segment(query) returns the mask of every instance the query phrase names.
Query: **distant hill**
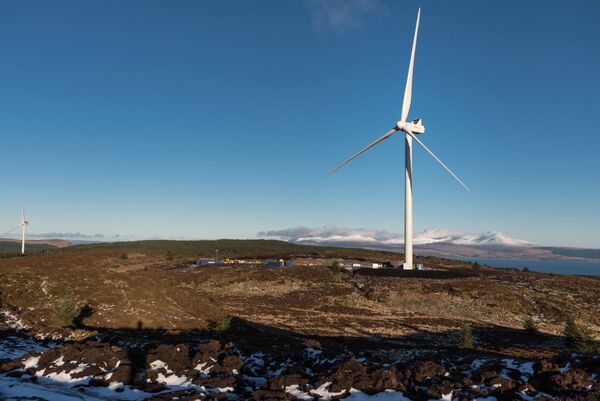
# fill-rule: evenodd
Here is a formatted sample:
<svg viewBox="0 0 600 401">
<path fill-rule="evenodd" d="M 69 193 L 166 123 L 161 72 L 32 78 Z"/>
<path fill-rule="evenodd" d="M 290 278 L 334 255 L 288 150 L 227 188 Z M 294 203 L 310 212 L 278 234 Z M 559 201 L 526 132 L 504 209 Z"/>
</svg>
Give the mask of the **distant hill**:
<svg viewBox="0 0 600 401">
<path fill-rule="evenodd" d="M 51 239 L 47 240 L 27 240 L 27 253 L 35 253 L 43 251 L 63 251 L 67 252 L 88 250 L 115 249 L 129 252 L 152 253 L 165 253 L 170 251 L 179 256 L 201 257 L 214 257 L 218 248 L 220 257 L 239 257 L 270 258 L 286 255 L 291 256 L 303 255 L 361 259 L 401 260 L 403 256 L 403 244 L 385 244 L 376 242 L 328 240 L 313 241 L 306 239 L 296 242 L 268 239 L 253 239 L 249 240 L 233 239 L 209 240 L 152 240 L 94 243 L 74 243 L 66 240 Z M 431 256 L 449 259 L 520 259 L 543 260 L 600 260 L 600 249 L 591 249 L 560 247 L 543 247 L 530 244 L 521 244 L 510 242 L 496 236 L 489 236 L 483 239 L 478 238 L 474 241 L 458 241 L 415 244 L 415 254 L 423 256 Z M 0 254 L 20 254 L 20 241 L 15 239 L 0 239 Z"/>
<path fill-rule="evenodd" d="M 521 246 L 488 244 L 480 245 L 467 245 L 444 242 L 421 244 L 414 245 L 414 252 L 419 255 L 453 259 L 512 259 L 535 260 L 586 260 L 595 261 L 600 260 L 600 250 L 594 249 L 584 249 L 561 247 L 541 247 L 533 245 Z M 343 242 L 339 241 L 331 242 L 324 241 L 316 242 L 304 241 L 301 243 L 316 246 L 330 246 L 379 250 L 394 252 L 403 252 L 403 244 L 388 245 L 384 244 L 353 241 Z"/>
<path fill-rule="evenodd" d="M 60 250 L 66 252 L 76 252 L 88 250 L 115 249 L 131 252 L 150 253 L 165 253 L 169 251 L 180 256 L 193 256 L 214 257 L 218 248 L 220 257 L 237 257 L 262 258 L 280 257 L 285 255 L 290 256 L 310 255 L 331 258 L 339 257 L 359 259 L 363 258 L 393 260 L 401 258 L 403 254 L 382 250 L 355 249 L 351 248 L 303 245 L 277 240 L 255 240 L 224 239 L 220 240 L 198 240 L 194 241 L 168 240 L 152 240 L 75 245 Z"/>
<path fill-rule="evenodd" d="M 424 256 L 434 256 L 442 258 L 477 259 L 507 259 L 596 261 L 600 260 L 600 249 L 590 249 L 563 247 L 545 247 L 536 245 L 527 241 L 513 238 L 503 232 L 493 231 L 477 233 L 468 233 L 444 229 L 427 229 L 413 236 L 414 249 L 416 254 Z M 334 226 L 324 226 L 322 227 L 295 227 L 258 233 L 258 237 L 267 237 L 284 240 L 296 244 L 373 249 L 397 252 L 404 250 L 404 239 L 402 235 L 382 230 L 377 230 L 365 228 L 346 228 Z"/>
<path fill-rule="evenodd" d="M 60 239 L 39 239 L 35 240 L 31 239 L 26 239 L 26 244 L 47 245 L 58 248 L 66 247 L 72 245 L 71 241 Z M 0 242 L 5 242 L 16 243 L 21 244 L 21 240 L 12 238 L 0 238 Z"/>
<path fill-rule="evenodd" d="M 571 248 L 569 247 L 541 247 L 541 249 L 548 250 L 554 254 L 569 257 L 585 258 L 596 259 L 600 259 L 600 249 Z"/>
<path fill-rule="evenodd" d="M 5 257 L 10 256 L 17 255 L 21 253 L 21 242 L 13 240 L 0 239 L 0 255 Z M 27 253 L 38 253 L 43 251 L 47 251 L 57 249 L 56 247 L 47 243 L 39 243 L 27 242 L 26 247 Z"/>
</svg>

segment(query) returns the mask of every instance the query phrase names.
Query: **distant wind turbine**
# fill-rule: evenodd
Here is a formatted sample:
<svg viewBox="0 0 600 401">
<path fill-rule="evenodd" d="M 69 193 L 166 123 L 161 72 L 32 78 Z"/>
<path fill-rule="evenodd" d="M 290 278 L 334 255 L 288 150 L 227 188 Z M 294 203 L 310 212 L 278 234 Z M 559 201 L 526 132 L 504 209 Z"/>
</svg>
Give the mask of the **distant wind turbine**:
<svg viewBox="0 0 600 401">
<path fill-rule="evenodd" d="M 20 225 L 22 229 L 22 243 L 21 254 L 24 255 L 25 253 L 25 243 L 26 227 L 28 226 L 29 222 L 26 220 L 24 210 L 24 205 L 22 208 L 22 212 L 21 221 Z"/>
<path fill-rule="evenodd" d="M 417 38 L 420 16 L 420 7 L 418 11 L 411 55 L 403 102 L 402 107 L 400 120 L 396 122 L 395 126 L 379 138 L 361 150 L 327 173 L 328 176 L 333 173 L 352 160 L 397 132 L 402 131 L 405 135 L 405 219 L 404 224 L 405 260 L 403 268 L 409 270 L 413 268 L 412 198 L 412 141 L 413 139 L 449 173 L 454 178 L 468 191 L 470 191 L 464 183 L 430 150 L 418 139 L 417 134 L 423 134 L 425 129 L 420 118 L 407 122 L 411 101 L 412 90 L 413 70 Z"/>
</svg>

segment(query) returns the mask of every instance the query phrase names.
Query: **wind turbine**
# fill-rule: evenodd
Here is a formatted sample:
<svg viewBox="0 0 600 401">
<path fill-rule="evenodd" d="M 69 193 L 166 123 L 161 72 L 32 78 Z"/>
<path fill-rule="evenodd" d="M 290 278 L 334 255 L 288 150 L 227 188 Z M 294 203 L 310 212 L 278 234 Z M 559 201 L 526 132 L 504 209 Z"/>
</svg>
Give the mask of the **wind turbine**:
<svg viewBox="0 0 600 401">
<path fill-rule="evenodd" d="M 21 221 L 20 225 L 22 229 L 22 243 L 21 254 L 24 255 L 25 253 L 25 241 L 26 227 L 29 223 L 28 222 L 25 218 L 24 209 L 24 205 L 22 208 L 22 212 Z"/>
<path fill-rule="evenodd" d="M 468 191 L 470 191 L 464 183 L 429 149 L 425 146 L 416 135 L 425 133 L 425 128 L 422 124 L 422 120 L 418 118 L 411 121 L 406 120 L 408 116 L 411 102 L 413 73 L 414 62 L 420 15 L 420 7 L 418 11 L 409 67 L 404 96 L 400 118 L 393 127 L 383 135 L 327 173 L 327 175 L 330 175 L 355 158 L 399 131 L 403 132 L 405 137 L 405 208 L 404 231 L 405 253 L 405 261 L 403 265 L 403 269 L 410 270 L 413 268 L 412 195 L 412 143 L 413 139 L 449 173 L 454 178 Z"/>
</svg>

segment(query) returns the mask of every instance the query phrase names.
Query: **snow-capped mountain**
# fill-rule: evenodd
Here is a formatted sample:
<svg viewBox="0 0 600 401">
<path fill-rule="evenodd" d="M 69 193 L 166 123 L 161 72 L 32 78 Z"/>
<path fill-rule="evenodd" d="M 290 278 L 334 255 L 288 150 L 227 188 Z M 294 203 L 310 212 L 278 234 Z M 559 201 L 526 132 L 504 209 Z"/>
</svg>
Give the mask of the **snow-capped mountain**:
<svg viewBox="0 0 600 401">
<path fill-rule="evenodd" d="M 428 255 L 448 258 L 471 259 L 536 259 L 559 260 L 580 259 L 580 253 L 575 254 L 571 248 L 568 252 L 563 252 L 564 248 L 548 247 L 537 246 L 525 240 L 513 238 L 505 233 L 497 231 L 491 231 L 480 233 L 467 233 L 455 230 L 441 229 L 428 229 L 414 235 L 413 239 L 415 251 L 419 255 Z M 316 228 L 306 227 L 298 227 L 257 233 L 259 237 L 270 237 L 280 239 L 299 244 L 376 249 L 403 252 L 404 239 L 403 235 L 386 231 L 362 228 L 343 228 L 335 226 L 325 226 Z M 589 252 L 581 255 L 586 258 Z"/>
<path fill-rule="evenodd" d="M 414 240 L 415 244 L 449 243 L 463 245 L 475 245 L 479 246 L 484 245 L 521 246 L 531 246 L 532 244 L 528 241 L 512 238 L 505 233 L 496 231 L 490 231 L 482 233 L 466 233 L 446 230 L 444 229 L 433 229 L 426 230 L 416 235 Z"/>
<path fill-rule="evenodd" d="M 376 245 L 385 246 L 394 246 L 403 245 L 404 241 L 403 235 L 386 231 L 361 228 L 342 228 L 335 226 L 325 226 L 319 228 L 299 227 L 258 233 L 258 236 L 267 237 L 274 237 L 295 243 L 326 243 L 330 244 L 339 243 L 345 243 L 362 244 L 370 246 Z M 508 246 L 521 247 L 532 246 L 531 242 L 512 238 L 503 232 L 492 231 L 481 233 L 467 233 L 443 229 L 427 229 L 415 235 L 413 241 L 415 245 L 448 244 L 479 246 Z"/>
</svg>

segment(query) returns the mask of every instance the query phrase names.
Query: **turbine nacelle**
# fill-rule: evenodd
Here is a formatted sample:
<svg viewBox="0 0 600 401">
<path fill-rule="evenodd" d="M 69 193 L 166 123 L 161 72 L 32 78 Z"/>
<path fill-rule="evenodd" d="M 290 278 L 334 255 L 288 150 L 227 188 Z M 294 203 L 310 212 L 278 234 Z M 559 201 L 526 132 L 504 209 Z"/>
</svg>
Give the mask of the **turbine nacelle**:
<svg viewBox="0 0 600 401">
<path fill-rule="evenodd" d="M 398 130 L 406 132 L 406 131 L 410 132 L 414 134 L 422 134 L 425 132 L 425 128 L 422 124 L 422 120 L 420 119 L 416 119 L 414 120 L 409 122 L 399 121 L 396 123 L 396 127 Z"/>
</svg>

